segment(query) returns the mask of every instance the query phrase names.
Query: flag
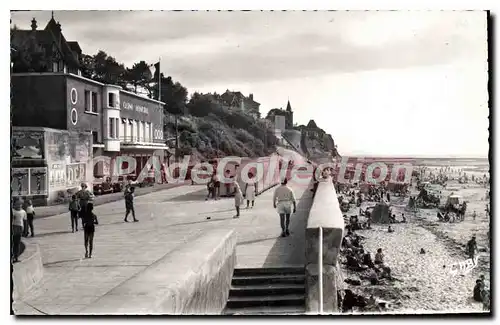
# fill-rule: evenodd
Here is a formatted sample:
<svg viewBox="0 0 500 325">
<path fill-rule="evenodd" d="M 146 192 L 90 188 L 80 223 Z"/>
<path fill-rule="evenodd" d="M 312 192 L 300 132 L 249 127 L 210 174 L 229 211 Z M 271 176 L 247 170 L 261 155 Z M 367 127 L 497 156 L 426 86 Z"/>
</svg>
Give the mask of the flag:
<svg viewBox="0 0 500 325">
<path fill-rule="evenodd" d="M 149 67 L 151 72 L 152 78 L 152 79 L 156 79 L 155 80 L 160 78 L 160 62 L 156 62 L 158 63 L 152 64 Z"/>
<path fill-rule="evenodd" d="M 157 80 L 158 83 L 157 100 L 161 100 L 161 91 L 159 91 L 161 88 L 161 80 L 160 65 L 160 61 L 158 61 L 158 62 L 149 66 L 152 76 L 152 80 L 153 82 Z"/>
</svg>

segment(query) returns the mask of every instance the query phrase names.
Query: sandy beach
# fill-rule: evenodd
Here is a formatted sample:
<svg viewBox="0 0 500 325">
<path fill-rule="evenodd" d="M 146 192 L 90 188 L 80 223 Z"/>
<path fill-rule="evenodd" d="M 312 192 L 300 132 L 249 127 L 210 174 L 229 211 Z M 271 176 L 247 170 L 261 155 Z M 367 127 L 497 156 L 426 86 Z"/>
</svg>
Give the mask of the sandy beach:
<svg viewBox="0 0 500 325">
<path fill-rule="evenodd" d="M 431 312 L 483 312 L 483 305 L 472 299 L 474 284 L 480 275 L 484 275 L 488 284 L 490 280 L 490 250 L 487 238 L 489 227 L 489 221 L 485 211 L 486 199 L 485 201 L 486 188 L 474 183 L 460 184 L 456 181 L 448 181 L 446 188 L 442 188 L 442 203 L 451 192 L 462 196 L 469 203 L 464 222 L 449 223 L 439 222 L 436 216 L 437 209 L 422 209 L 416 214 L 405 211 L 408 200 L 396 197 L 391 199 L 392 208 L 399 221 L 403 212 L 409 222 L 393 224 L 394 233 L 387 233 L 388 225 L 372 225 L 372 229 L 355 231 L 365 238 L 361 243 L 366 251 L 370 252 L 373 258 L 378 248 L 382 248 L 385 256 L 385 264 L 391 268 L 393 277 L 398 281 L 372 286 L 367 280 L 361 280 L 361 285 L 345 284 L 345 288 L 367 298 L 371 296 L 390 302 L 388 308 L 380 311 L 388 312 L 414 313 L 418 311 Z M 456 275 L 450 274 L 452 264 L 466 261 L 465 245 L 472 235 L 476 235 L 480 254 L 478 266 L 465 275 Z M 344 278 L 359 279 L 359 273 L 344 268 Z M 353 208 L 346 215 L 355 215 L 359 209 Z M 485 174 L 484 168 L 478 168 L 477 176 Z M 475 221 L 471 216 L 474 210 L 478 213 Z M 412 188 L 412 195 L 417 194 L 416 188 Z M 426 254 L 419 254 L 422 247 Z"/>
</svg>

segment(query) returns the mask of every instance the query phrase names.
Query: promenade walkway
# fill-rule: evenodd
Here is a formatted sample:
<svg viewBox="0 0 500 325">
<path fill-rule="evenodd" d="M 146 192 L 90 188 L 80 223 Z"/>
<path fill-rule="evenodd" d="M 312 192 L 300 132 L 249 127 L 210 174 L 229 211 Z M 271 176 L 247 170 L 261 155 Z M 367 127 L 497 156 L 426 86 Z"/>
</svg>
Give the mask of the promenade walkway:
<svg viewBox="0 0 500 325">
<path fill-rule="evenodd" d="M 124 223 L 124 202 L 120 201 L 101 205 L 94 208 L 100 223 L 96 229 L 92 259 L 84 259 L 83 232 L 71 233 L 69 215 L 65 214 L 35 220 L 36 237 L 25 239 L 40 244 L 44 268 L 44 277 L 38 285 L 14 303 L 14 311 L 18 314 L 73 314 L 79 312 L 117 286 L 134 276 L 165 255 L 209 229 L 235 229 L 238 237 L 237 258 L 237 268 L 295 266 L 304 264 L 304 241 L 306 220 L 312 201 L 312 195 L 308 188 L 293 187 L 298 200 L 298 212 L 292 216 L 290 237 L 280 238 L 279 218 L 272 206 L 273 188 L 258 196 L 254 209 L 242 209 L 240 219 L 234 219 L 234 198 L 215 201 L 205 201 L 206 189 L 203 185 L 178 187 L 136 197 L 137 223 Z"/>
</svg>

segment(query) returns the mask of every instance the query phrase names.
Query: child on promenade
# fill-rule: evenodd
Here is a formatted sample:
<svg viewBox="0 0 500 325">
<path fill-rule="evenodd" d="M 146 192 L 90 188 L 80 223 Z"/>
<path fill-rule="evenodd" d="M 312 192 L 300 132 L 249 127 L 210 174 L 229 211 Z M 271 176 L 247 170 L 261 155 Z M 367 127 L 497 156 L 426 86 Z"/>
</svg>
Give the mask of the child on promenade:
<svg viewBox="0 0 500 325">
<path fill-rule="evenodd" d="M 34 225 L 33 220 L 34 222 L 35 211 L 32 202 L 32 200 L 28 200 L 27 203 L 26 211 L 27 217 L 27 225 L 31 234 L 31 237 L 34 237 Z M 25 231 L 26 233 L 26 237 L 28 234 L 28 229 L 26 229 Z"/>
<path fill-rule="evenodd" d="M 241 188 L 238 182 L 236 180 L 234 183 L 234 195 L 236 212 L 237 214 L 232 218 L 239 218 L 240 216 L 240 207 L 243 200 L 243 194 L 241 190 Z"/>
<path fill-rule="evenodd" d="M 128 222 L 128 216 L 132 211 L 133 220 L 134 222 L 138 222 L 135 215 L 134 204 L 133 199 L 134 201 L 134 195 L 135 189 L 136 188 L 132 187 L 125 193 L 125 202 L 126 212 L 124 220 L 126 222 Z"/>
</svg>

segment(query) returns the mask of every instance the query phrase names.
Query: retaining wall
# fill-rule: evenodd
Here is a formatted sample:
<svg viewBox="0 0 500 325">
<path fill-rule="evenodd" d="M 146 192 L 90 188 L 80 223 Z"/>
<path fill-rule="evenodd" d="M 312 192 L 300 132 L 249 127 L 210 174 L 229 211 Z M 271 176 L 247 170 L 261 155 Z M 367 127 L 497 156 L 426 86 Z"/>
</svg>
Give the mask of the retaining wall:
<svg viewBox="0 0 500 325">
<path fill-rule="evenodd" d="M 319 310 L 319 280 L 318 282 L 319 268 L 318 264 L 319 258 L 319 230 L 321 226 L 323 231 L 322 252 L 323 267 L 322 271 L 323 277 L 323 311 L 326 313 L 334 313 L 338 312 L 337 290 L 342 289 L 342 280 L 340 274 L 340 269 L 338 263 L 338 257 L 343 237 L 344 227 L 344 223 L 343 216 L 338 201 L 336 192 L 331 178 L 327 178 L 319 182 L 311 209 L 309 214 L 306 231 L 306 309 L 308 313 L 317 313 Z"/>
<path fill-rule="evenodd" d="M 233 272 L 236 262 L 236 247 L 237 241 L 235 233 L 231 230 L 212 230 L 168 254 L 138 274 L 117 287 L 83 310 L 79 314 L 110 314 L 110 310 L 115 314 L 220 314 L 225 307 L 228 298 Z"/>
<path fill-rule="evenodd" d="M 43 275 L 43 264 L 39 246 L 37 244 L 29 243 L 25 243 L 25 249 L 19 259 L 19 262 L 14 264 L 12 276 L 14 284 L 13 293 L 13 299 L 15 300 L 21 297 L 42 279 Z"/>
</svg>

